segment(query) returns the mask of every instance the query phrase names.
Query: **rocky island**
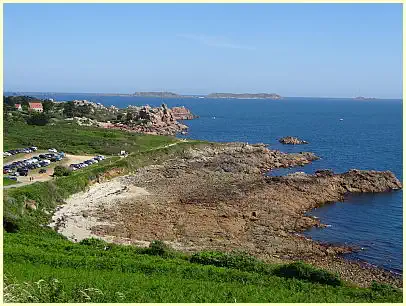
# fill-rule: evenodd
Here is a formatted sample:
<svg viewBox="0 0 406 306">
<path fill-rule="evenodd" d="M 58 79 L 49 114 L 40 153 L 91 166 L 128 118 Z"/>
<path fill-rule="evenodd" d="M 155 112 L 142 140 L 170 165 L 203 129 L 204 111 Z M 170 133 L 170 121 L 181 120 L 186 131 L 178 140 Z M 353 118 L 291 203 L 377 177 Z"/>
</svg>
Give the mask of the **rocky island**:
<svg viewBox="0 0 406 306">
<path fill-rule="evenodd" d="M 359 97 L 355 97 L 354 100 L 361 100 L 366 101 L 373 100 L 377 100 L 377 98 L 369 97 L 357 96 Z"/>
<path fill-rule="evenodd" d="M 131 96 L 142 97 L 151 97 L 168 98 L 178 98 L 182 97 L 181 95 L 171 92 L 136 92 Z"/>
<path fill-rule="evenodd" d="M 285 144 L 297 145 L 300 144 L 308 144 L 308 142 L 304 140 L 302 140 L 296 137 L 290 136 L 285 136 L 287 137 L 280 138 L 279 141 L 280 143 Z"/>
</svg>

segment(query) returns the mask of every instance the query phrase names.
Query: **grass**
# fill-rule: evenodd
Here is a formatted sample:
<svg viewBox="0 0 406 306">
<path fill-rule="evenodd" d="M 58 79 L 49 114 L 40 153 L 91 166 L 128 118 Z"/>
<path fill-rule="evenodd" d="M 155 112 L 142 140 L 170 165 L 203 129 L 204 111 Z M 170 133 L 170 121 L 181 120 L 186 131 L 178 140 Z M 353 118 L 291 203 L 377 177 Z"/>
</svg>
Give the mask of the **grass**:
<svg viewBox="0 0 406 306">
<path fill-rule="evenodd" d="M 148 248 L 108 244 L 100 240 L 90 239 L 77 243 L 72 243 L 46 226 L 55 208 L 71 195 L 84 190 L 101 175 L 108 178 L 136 171 L 139 167 L 163 161 L 183 154 L 187 148 L 206 144 L 196 141 L 165 147 L 170 143 L 174 143 L 176 139 L 169 137 L 132 135 L 115 130 L 111 137 L 102 138 L 109 146 L 103 147 L 97 139 L 107 131 L 99 129 L 76 127 L 77 131 L 66 125 L 57 128 L 61 134 L 54 132 L 55 126 L 36 127 L 24 134 L 24 128 L 14 130 L 9 128 L 5 143 L 9 147 L 19 147 L 31 144 L 47 147 L 53 147 L 71 153 L 105 153 L 117 150 L 126 143 L 135 150 L 126 158 L 113 157 L 83 169 L 74 172 L 67 176 L 10 189 L 4 191 L 4 265 L 4 296 L 6 302 L 402 302 L 402 292 L 385 285 L 376 284 L 370 288 L 359 288 L 342 283 L 337 276 L 306 265 L 270 265 L 242 253 L 203 252 L 190 255 L 174 251 L 160 242 L 155 242 Z M 24 206 L 27 200 L 35 201 L 36 209 L 29 209 Z M 91 143 L 86 144 L 83 138 Z"/>
<path fill-rule="evenodd" d="M 73 123 L 69 123 L 61 121 L 54 125 L 38 126 L 34 126 L 20 123 L 16 124 L 9 124 L 7 128 L 7 133 L 4 134 L 4 150 L 8 150 L 30 146 L 37 146 L 38 148 L 47 149 L 53 147 L 60 151 L 75 154 L 93 154 L 97 153 L 109 155 L 115 155 L 122 150 L 129 152 L 138 152 L 159 146 L 165 145 L 176 142 L 176 138 L 165 136 L 143 135 L 116 130 L 111 130 L 93 127 L 89 127 L 79 126 Z"/>
<path fill-rule="evenodd" d="M 16 234 L 7 233 L 5 237 L 4 250 L 6 298 L 19 302 L 192 302 L 372 302 L 399 302 L 403 299 L 401 292 L 388 287 L 358 288 L 343 285 L 333 286 L 293 278 L 277 276 L 274 272 L 281 266 L 261 263 L 265 268 L 257 271 L 247 270 L 242 267 L 227 268 L 193 262 L 190 256 L 174 252 L 169 257 L 150 254 L 152 247 L 147 249 L 102 243 L 75 244 L 50 233 L 48 235 Z M 224 254 L 230 258 L 233 254 Z"/>
<path fill-rule="evenodd" d="M 13 180 L 9 178 L 3 177 L 3 186 L 6 186 L 18 184 L 18 182 Z"/>
</svg>

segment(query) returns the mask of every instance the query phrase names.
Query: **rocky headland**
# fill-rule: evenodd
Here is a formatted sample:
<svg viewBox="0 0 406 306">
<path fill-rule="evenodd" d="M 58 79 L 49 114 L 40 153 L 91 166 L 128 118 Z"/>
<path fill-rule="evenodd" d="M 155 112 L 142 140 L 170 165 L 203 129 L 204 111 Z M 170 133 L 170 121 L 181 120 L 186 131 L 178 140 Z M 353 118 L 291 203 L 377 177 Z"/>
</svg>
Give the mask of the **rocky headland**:
<svg viewBox="0 0 406 306">
<path fill-rule="evenodd" d="M 351 170 L 340 175 L 328 170 L 321 170 L 313 174 L 297 173 L 281 177 L 268 177 L 264 174 L 270 169 L 305 165 L 318 158 L 312 153 L 306 152 L 289 154 L 269 149 L 264 145 L 251 145 L 240 143 L 202 144 L 192 146 L 175 155 L 138 169 L 135 173 L 94 184 L 87 192 L 74 195 L 54 214 L 52 226 L 70 239 L 75 240 L 96 236 L 111 242 L 128 243 L 144 246 L 154 239 L 163 240 L 175 248 L 186 252 L 206 249 L 229 250 L 237 249 L 246 251 L 269 262 L 287 262 L 295 260 L 302 260 L 338 273 L 345 279 L 366 287 L 373 280 L 389 282 L 400 287 L 403 281 L 382 270 L 372 267 L 366 268 L 356 262 L 349 262 L 340 258 L 340 254 L 353 251 L 350 247 L 320 244 L 299 234 L 312 226 L 323 226 L 319 220 L 305 215 L 311 209 L 331 202 L 344 201 L 346 194 L 364 192 L 388 192 L 400 189 L 402 185 L 391 172 L 386 172 Z"/>
<path fill-rule="evenodd" d="M 308 144 L 308 142 L 304 140 L 300 139 L 296 137 L 291 136 L 287 136 L 280 139 L 279 140 L 280 143 L 285 144 L 290 144 L 294 145 L 303 144 Z"/>
</svg>

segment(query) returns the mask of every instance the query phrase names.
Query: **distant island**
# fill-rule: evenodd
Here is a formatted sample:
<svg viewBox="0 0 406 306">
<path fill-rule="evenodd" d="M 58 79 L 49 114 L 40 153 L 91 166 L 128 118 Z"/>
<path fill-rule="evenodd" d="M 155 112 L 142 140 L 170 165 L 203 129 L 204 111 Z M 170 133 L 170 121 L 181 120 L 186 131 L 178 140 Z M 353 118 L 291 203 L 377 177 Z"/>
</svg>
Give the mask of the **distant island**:
<svg viewBox="0 0 406 306">
<path fill-rule="evenodd" d="M 282 98 L 280 95 L 273 93 L 252 93 L 254 94 L 246 93 L 239 94 L 237 93 L 211 93 L 207 95 L 183 95 L 171 92 L 135 92 L 129 96 L 144 97 L 150 97 L 173 98 L 219 98 L 242 99 L 269 99 L 278 100 Z"/>
<path fill-rule="evenodd" d="M 357 96 L 359 97 L 355 97 L 354 100 L 376 100 L 378 99 L 373 97 L 369 97 Z"/>
<path fill-rule="evenodd" d="M 136 92 L 131 96 L 146 97 L 155 97 L 172 98 L 179 98 L 184 96 L 171 92 Z"/>
<path fill-rule="evenodd" d="M 280 95 L 273 93 L 257 93 L 253 94 L 245 93 L 240 94 L 232 93 L 212 93 L 208 95 L 205 97 L 210 98 L 225 98 L 246 99 L 271 99 L 278 100 L 282 98 Z"/>
</svg>

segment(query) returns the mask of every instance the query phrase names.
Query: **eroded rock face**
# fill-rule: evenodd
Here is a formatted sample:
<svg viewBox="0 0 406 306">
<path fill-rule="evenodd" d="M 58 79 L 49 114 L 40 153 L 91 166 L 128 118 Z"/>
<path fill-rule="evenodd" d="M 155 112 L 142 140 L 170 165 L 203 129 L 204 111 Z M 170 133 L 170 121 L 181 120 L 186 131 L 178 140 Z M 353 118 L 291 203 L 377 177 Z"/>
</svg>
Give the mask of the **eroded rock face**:
<svg viewBox="0 0 406 306">
<path fill-rule="evenodd" d="M 279 138 L 279 142 L 283 144 L 290 144 L 294 145 L 303 144 L 308 144 L 308 142 L 300 139 L 296 137 L 290 136 L 286 136 L 288 137 L 284 137 L 280 139 Z"/>
</svg>

